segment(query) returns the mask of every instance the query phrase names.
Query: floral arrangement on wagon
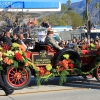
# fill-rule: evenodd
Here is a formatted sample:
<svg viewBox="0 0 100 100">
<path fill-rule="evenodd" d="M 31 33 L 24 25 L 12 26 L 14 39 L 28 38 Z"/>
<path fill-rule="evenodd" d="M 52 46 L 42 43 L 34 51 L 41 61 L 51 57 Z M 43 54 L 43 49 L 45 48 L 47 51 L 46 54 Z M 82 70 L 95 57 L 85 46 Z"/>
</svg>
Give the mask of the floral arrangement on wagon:
<svg viewBox="0 0 100 100">
<path fill-rule="evenodd" d="M 83 76 L 86 75 L 92 74 L 96 68 L 100 65 L 100 62 L 99 63 L 97 60 L 99 59 L 99 61 L 100 61 L 100 57 L 98 59 L 98 57 L 96 58 L 94 66 L 90 71 L 86 72 L 84 72 L 82 71 L 80 65 L 81 67 L 81 63 L 76 59 L 74 61 L 71 57 L 70 59 L 70 54 L 69 54 L 65 53 L 67 54 L 62 55 L 63 59 L 59 60 L 56 66 L 52 66 L 51 64 L 47 64 L 46 66 L 42 67 L 38 67 L 38 70 L 36 75 L 37 79 L 37 85 L 40 85 L 42 81 L 48 81 L 48 79 L 51 79 L 57 77 L 55 76 L 59 76 L 60 77 L 59 82 L 60 86 L 61 85 L 65 82 L 66 82 L 67 77 L 69 74 L 69 76 L 73 74 L 78 73 L 78 74 Z M 100 55 L 100 51 L 99 54 Z"/>
<path fill-rule="evenodd" d="M 81 49 L 84 50 L 97 50 L 99 47 L 100 49 L 100 45 L 96 45 L 93 43 L 89 44 L 91 45 L 82 45 Z"/>
<path fill-rule="evenodd" d="M 31 66 L 32 68 L 34 66 L 31 61 L 31 60 L 26 57 L 26 51 L 25 53 L 26 50 L 24 46 L 16 43 L 13 43 L 12 46 L 10 46 L 6 44 L 2 44 L 2 46 L 0 48 L 0 70 L 3 70 L 5 65 L 5 67 L 6 67 L 10 66 L 8 67 L 13 67 L 18 68 L 20 64 L 22 68 L 23 67 L 25 67 L 23 66 L 27 67 Z"/>
<path fill-rule="evenodd" d="M 38 71 L 36 75 L 37 77 L 37 85 L 40 85 L 41 83 L 42 78 L 44 81 L 48 81 L 48 79 L 51 79 L 57 76 L 60 76 L 59 84 L 62 85 L 62 83 L 66 82 L 66 76 L 71 74 L 70 73 L 70 72 L 73 73 L 74 72 L 73 68 L 74 70 L 75 65 L 74 61 L 70 59 L 70 55 L 68 54 L 64 54 L 63 57 L 64 58 L 60 61 L 58 63 L 56 66 L 57 67 L 50 65 L 52 64 L 47 64 L 47 65 L 42 67 L 38 67 Z"/>
</svg>

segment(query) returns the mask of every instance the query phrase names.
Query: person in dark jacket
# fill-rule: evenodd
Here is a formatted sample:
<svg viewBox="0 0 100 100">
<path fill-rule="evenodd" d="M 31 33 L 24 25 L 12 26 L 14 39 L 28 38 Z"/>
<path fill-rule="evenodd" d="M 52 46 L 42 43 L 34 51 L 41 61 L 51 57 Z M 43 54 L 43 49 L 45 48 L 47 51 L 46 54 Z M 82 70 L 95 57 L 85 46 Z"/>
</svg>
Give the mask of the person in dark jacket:
<svg viewBox="0 0 100 100">
<path fill-rule="evenodd" d="M 8 45 L 12 45 L 12 41 L 10 37 L 11 36 L 11 32 L 12 30 L 11 29 L 7 29 L 4 35 L 2 42 L 8 44 Z"/>
<path fill-rule="evenodd" d="M 1 33 L 0 38 L 0 44 L 3 42 L 5 31 Z"/>
<path fill-rule="evenodd" d="M 0 73 L 0 88 L 2 88 L 2 89 L 5 93 L 6 97 L 7 96 L 13 93 L 14 91 L 14 90 L 9 88 L 4 82 L 2 78 L 2 75 Z"/>
<path fill-rule="evenodd" d="M 21 42 L 18 38 L 18 34 L 14 33 L 13 36 L 12 43 L 16 43 L 21 44 Z"/>
</svg>

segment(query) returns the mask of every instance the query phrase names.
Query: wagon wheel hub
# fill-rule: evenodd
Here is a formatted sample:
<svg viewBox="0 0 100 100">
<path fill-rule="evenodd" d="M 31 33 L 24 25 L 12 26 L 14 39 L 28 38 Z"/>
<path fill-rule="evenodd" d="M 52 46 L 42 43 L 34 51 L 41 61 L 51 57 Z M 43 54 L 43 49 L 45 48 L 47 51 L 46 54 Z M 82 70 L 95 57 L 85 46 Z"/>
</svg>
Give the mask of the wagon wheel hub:
<svg viewBox="0 0 100 100">
<path fill-rule="evenodd" d="M 15 73 L 14 78 L 21 79 L 22 76 L 21 73 Z"/>
</svg>

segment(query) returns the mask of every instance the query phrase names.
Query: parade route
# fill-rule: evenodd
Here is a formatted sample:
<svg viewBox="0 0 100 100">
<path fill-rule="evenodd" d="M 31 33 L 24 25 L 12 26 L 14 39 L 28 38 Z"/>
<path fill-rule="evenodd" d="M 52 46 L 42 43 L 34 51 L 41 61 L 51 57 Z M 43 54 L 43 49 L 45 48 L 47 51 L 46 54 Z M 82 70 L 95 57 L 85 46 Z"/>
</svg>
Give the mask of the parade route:
<svg viewBox="0 0 100 100">
<path fill-rule="evenodd" d="M 53 92 L 65 91 L 78 90 L 83 90 L 96 89 L 100 89 L 100 83 L 98 82 L 97 81 L 95 78 L 87 80 L 85 80 L 81 77 L 82 78 L 78 77 L 71 77 L 69 78 L 68 78 L 66 83 L 64 85 L 60 86 L 59 87 L 58 81 L 59 83 L 59 78 L 53 79 L 55 80 L 51 80 L 48 82 L 43 82 L 42 85 L 38 86 L 36 86 L 35 80 L 36 79 L 32 78 L 31 82 L 28 87 L 24 88 L 25 89 L 15 90 L 13 94 L 11 94 L 11 96 L 16 95 L 32 94 L 42 93 Z M 0 92 L 0 96 L 4 96 L 4 93 L 1 89 Z"/>
</svg>

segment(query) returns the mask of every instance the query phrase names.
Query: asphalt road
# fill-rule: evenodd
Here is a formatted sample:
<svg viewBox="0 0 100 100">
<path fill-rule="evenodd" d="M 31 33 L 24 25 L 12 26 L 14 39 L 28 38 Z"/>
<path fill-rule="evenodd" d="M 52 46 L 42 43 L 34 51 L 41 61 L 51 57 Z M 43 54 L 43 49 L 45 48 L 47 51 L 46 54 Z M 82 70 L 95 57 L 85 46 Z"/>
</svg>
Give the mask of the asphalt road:
<svg viewBox="0 0 100 100">
<path fill-rule="evenodd" d="M 9 96 L 4 96 L 4 93 L 1 89 L 0 92 L 0 100 L 76 100 L 74 99 L 79 100 L 100 100 L 100 83 L 97 82 L 97 79 L 96 81 L 94 77 L 93 79 L 87 81 L 80 77 L 71 77 L 73 78 L 68 78 L 67 82 L 61 86 L 59 86 L 58 81 L 59 81 L 58 78 L 57 78 L 53 80 L 48 81 L 50 82 L 45 82 L 40 86 L 36 86 L 35 80 L 33 77 L 32 80 L 29 86 L 21 90 L 15 90 L 13 94 Z"/>
</svg>

